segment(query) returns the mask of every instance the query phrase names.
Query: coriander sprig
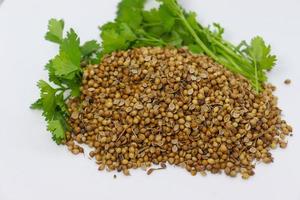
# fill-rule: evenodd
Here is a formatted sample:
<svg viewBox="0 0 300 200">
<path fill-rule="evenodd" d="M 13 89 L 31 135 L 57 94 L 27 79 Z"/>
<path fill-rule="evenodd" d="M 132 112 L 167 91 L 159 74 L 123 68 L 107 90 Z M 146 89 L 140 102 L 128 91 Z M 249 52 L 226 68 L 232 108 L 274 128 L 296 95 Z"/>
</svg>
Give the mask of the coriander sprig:
<svg viewBox="0 0 300 200">
<path fill-rule="evenodd" d="M 82 61 L 86 60 L 91 61 L 92 57 L 99 49 L 98 43 L 94 40 L 86 42 L 84 45 L 80 46 L 80 41 L 77 35 L 73 29 L 71 29 L 67 32 L 66 37 L 63 37 L 64 21 L 62 20 L 50 19 L 48 27 L 48 31 L 45 36 L 46 40 L 59 44 L 59 54 L 49 61 L 50 62 L 46 65 L 49 75 L 49 83 L 41 79 L 37 84 L 40 90 L 40 97 L 36 102 L 31 105 L 31 109 L 38 109 L 43 111 L 43 115 L 48 124 L 47 128 L 52 134 L 52 138 L 57 144 L 61 144 L 65 139 L 65 133 L 69 128 L 67 121 L 69 115 L 66 104 L 67 100 L 72 97 L 78 97 L 80 94 L 80 87 L 83 70 L 81 66 Z"/>
</svg>

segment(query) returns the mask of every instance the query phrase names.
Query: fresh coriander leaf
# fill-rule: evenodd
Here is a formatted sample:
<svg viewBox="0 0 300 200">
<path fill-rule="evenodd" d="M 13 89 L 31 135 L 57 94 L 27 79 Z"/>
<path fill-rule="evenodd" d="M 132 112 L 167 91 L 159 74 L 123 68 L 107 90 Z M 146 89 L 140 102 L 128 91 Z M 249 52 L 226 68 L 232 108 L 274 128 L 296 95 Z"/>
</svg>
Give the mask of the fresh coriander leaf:
<svg viewBox="0 0 300 200">
<path fill-rule="evenodd" d="M 55 100 L 56 104 L 63 113 L 68 113 L 68 111 L 65 101 L 64 97 L 64 93 L 62 91 L 60 94 L 56 95 Z"/>
<path fill-rule="evenodd" d="M 148 11 L 144 11 L 143 13 L 143 17 L 144 21 L 143 24 L 143 28 L 146 32 L 148 34 L 156 37 L 160 37 L 165 31 L 165 29 L 163 26 L 161 17 L 158 10 L 158 9 L 155 9 L 155 8 Z"/>
<path fill-rule="evenodd" d="M 66 38 L 62 40 L 62 42 L 60 46 L 60 55 L 63 54 L 65 55 L 67 59 L 75 65 L 80 65 L 81 58 L 80 41 L 77 35 L 73 29 L 69 29 L 71 30 L 67 33 L 67 37 Z"/>
<path fill-rule="evenodd" d="M 102 50 L 103 49 L 99 50 L 101 51 L 95 52 L 95 54 L 93 54 L 93 56 L 89 58 L 90 63 L 93 64 L 98 64 L 102 61 L 101 60 L 105 54 L 104 53 Z"/>
<path fill-rule="evenodd" d="M 123 0 L 119 3 L 118 8 L 116 21 L 119 22 L 126 23 L 130 28 L 135 29 L 139 28 L 141 23 L 142 23 L 143 18 L 142 17 L 142 11 L 146 0 Z"/>
<path fill-rule="evenodd" d="M 52 42 L 60 44 L 62 41 L 63 36 L 64 22 L 63 20 L 51 19 L 50 18 L 48 25 L 48 31 L 45 36 L 45 39 Z"/>
<path fill-rule="evenodd" d="M 47 120 L 52 120 L 55 114 L 56 103 L 55 102 L 55 97 L 56 89 L 52 88 L 48 83 L 42 80 L 41 79 L 38 83 L 38 87 L 40 88 L 41 95 L 41 99 L 40 99 L 43 111 L 43 114 Z"/>
<path fill-rule="evenodd" d="M 182 8 L 179 5 L 176 0 L 157 0 L 157 1 L 162 3 L 169 11 L 170 12 L 175 16 L 180 16 L 182 12 Z"/>
<path fill-rule="evenodd" d="M 167 33 L 171 32 L 176 20 L 174 17 L 163 4 L 159 7 L 159 9 L 152 9 L 148 11 L 144 11 L 143 13 L 144 23 L 143 27 L 149 32 L 153 35 L 161 36 L 163 33 Z"/>
<path fill-rule="evenodd" d="M 108 23 L 101 27 L 102 33 L 101 31 L 102 45 L 104 53 L 110 53 L 117 50 L 122 50 L 126 49 L 130 47 L 130 43 L 136 40 L 137 38 L 133 31 L 131 29 L 127 24 L 123 23 Z"/>
<path fill-rule="evenodd" d="M 54 72 L 55 77 L 53 78 L 58 77 L 68 79 L 70 80 L 75 78 L 76 72 L 81 70 L 80 65 L 75 65 L 68 57 L 64 52 L 61 52 L 60 55 L 56 56 L 52 61 L 52 68 Z"/>
<path fill-rule="evenodd" d="M 165 5 L 160 5 L 159 10 L 159 15 L 163 26 L 165 31 L 167 32 L 171 31 L 175 23 L 176 19 L 168 9 Z"/>
<path fill-rule="evenodd" d="M 78 37 L 76 33 L 75 33 L 73 29 L 69 29 L 71 30 L 67 33 L 67 37 L 63 39 L 61 44 L 60 47 L 60 53 L 53 60 L 52 59 L 48 65 L 49 69 L 49 72 L 51 72 L 52 77 L 49 79 L 56 80 L 57 84 L 60 80 L 61 82 L 60 78 L 70 79 L 74 79 L 75 75 L 82 70 L 80 66 L 81 58 L 80 42 Z"/>
<path fill-rule="evenodd" d="M 142 23 L 147 26 L 148 25 L 154 25 L 156 26 L 161 24 L 162 23 L 160 13 L 159 15 L 159 10 L 155 8 L 150 9 L 152 10 L 147 10 L 142 12 L 144 22 Z"/>
<path fill-rule="evenodd" d="M 261 70 L 271 70 L 274 65 L 275 65 L 277 60 L 275 55 L 271 55 L 271 47 L 270 45 L 266 45 L 264 40 L 261 37 L 257 36 L 258 37 L 254 37 L 251 41 L 251 43 L 247 50 L 247 51 L 252 58 L 255 63 L 257 63 L 257 64 Z"/>
<path fill-rule="evenodd" d="M 65 138 L 65 129 L 61 122 L 59 121 L 61 120 L 52 120 L 48 122 L 47 130 L 49 130 L 52 134 L 52 138 L 57 144 L 61 144 L 62 142 Z"/>
<path fill-rule="evenodd" d="M 190 13 L 186 13 L 186 17 L 187 21 L 193 29 L 197 30 L 199 27 L 198 27 L 199 25 L 197 21 L 197 14 L 194 12 L 188 12 Z"/>
<path fill-rule="evenodd" d="M 80 92 L 81 78 L 78 78 L 73 80 L 67 81 L 68 88 L 71 90 L 71 93 L 70 93 L 72 97 L 76 97 L 80 96 Z"/>
<path fill-rule="evenodd" d="M 224 29 L 219 23 L 213 23 L 213 27 L 215 28 L 214 33 L 216 37 L 221 38 L 223 37 Z"/>
<path fill-rule="evenodd" d="M 190 44 L 188 47 L 188 49 L 193 53 L 198 54 L 202 54 L 205 52 L 203 50 L 199 45 L 195 44 Z"/>
<path fill-rule="evenodd" d="M 62 81 L 61 77 L 58 77 L 55 73 L 55 69 L 53 67 L 53 61 L 54 59 L 50 60 L 49 61 L 45 67 L 45 68 L 48 72 L 49 81 L 52 82 L 57 85 L 61 85 L 63 81 Z"/>
<path fill-rule="evenodd" d="M 183 41 L 179 34 L 175 31 L 173 31 L 167 35 L 164 36 L 163 39 L 168 45 L 176 47 L 181 47 L 182 45 L 182 41 Z"/>
<path fill-rule="evenodd" d="M 181 24 L 177 23 L 176 23 L 174 27 L 174 30 L 179 34 L 183 41 L 183 46 L 187 46 L 194 43 L 194 41 L 193 36 L 192 38 L 190 34 Z"/>
<path fill-rule="evenodd" d="M 92 40 L 90 41 L 85 42 L 81 47 L 80 47 L 83 58 L 84 57 L 91 55 L 93 53 L 94 53 L 99 50 L 100 46 L 97 42 L 96 40 Z"/>
<path fill-rule="evenodd" d="M 267 46 L 264 41 L 261 37 L 257 36 L 252 39 L 250 45 L 246 44 L 247 48 L 243 51 L 251 58 L 254 73 L 253 74 L 253 80 L 252 82 L 257 92 L 261 91 L 261 83 L 265 82 L 267 78 L 265 74 L 265 70 L 270 70 L 275 65 L 276 61 L 276 56 L 270 54 L 271 49 L 270 45 Z"/>
<path fill-rule="evenodd" d="M 30 108 L 33 109 L 41 110 L 43 108 L 42 99 L 38 99 L 37 101 L 32 104 L 31 104 Z"/>
</svg>

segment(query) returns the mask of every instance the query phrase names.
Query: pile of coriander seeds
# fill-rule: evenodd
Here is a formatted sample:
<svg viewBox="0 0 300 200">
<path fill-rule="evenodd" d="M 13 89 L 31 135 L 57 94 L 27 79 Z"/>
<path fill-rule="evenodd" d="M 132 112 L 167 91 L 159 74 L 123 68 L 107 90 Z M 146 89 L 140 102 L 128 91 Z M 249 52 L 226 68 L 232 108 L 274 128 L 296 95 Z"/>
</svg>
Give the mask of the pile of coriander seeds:
<svg viewBox="0 0 300 200">
<path fill-rule="evenodd" d="M 71 152 L 77 154 L 84 151 L 79 144 L 86 144 L 92 149 L 88 156 L 93 157 L 99 166 L 99 170 L 118 171 L 128 175 L 131 169 L 140 168 L 153 171 L 152 165 L 175 165 L 184 168 L 193 175 L 198 173 L 205 175 L 207 171 L 214 174 L 223 172 L 227 175 L 234 177 L 241 173 L 242 178 L 247 179 L 254 174 L 255 164 L 260 162 L 269 163 L 274 162 L 270 150 L 278 147 L 285 148 L 287 144 L 286 138 L 292 132 L 292 128 L 281 117 L 281 111 L 277 106 L 277 98 L 272 94 L 275 88 L 270 85 L 265 85 L 262 92 L 256 93 L 248 80 L 229 71 L 206 56 L 192 54 L 186 49 L 151 47 L 144 47 L 125 51 L 115 52 L 104 57 L 99 65 L 89 65 L 84 72 L 80 98 L 68 101 L 71 131 L 67 133 L 67 140 L 66 144 Z"/>
</svg>

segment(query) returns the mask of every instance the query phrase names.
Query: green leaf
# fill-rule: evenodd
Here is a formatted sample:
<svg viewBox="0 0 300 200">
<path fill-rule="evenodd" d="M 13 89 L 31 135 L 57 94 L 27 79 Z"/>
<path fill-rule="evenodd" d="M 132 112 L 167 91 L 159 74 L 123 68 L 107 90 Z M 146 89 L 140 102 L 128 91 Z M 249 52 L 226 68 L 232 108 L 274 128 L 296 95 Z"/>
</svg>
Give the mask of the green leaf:
<svg viewBox="0 0 300 200">
<path fill-rule="evenodd" d="M 60 53 L 48 64 L 49 72 L 51 72 L 50 80 L 55 80 L 57 85 L 59 81 L 62 81 L 61 78 L 68 79 L 74 79 L 74 78 L 76 74 L 81 72 L 81 68 L 80 64 L 81 60 L 81 54 L 80 43 L 79 39 L 77 35 L 72 28 L 67 34 L 67 37 L 63 39 L 63 40 L 60 46 Z"/>
<path fill-rule="evenodd" d="M 56 104 L 63 113 L 68 113 L 68 109 L 64 99 L 64 95 L 62 91 L 60 94 L 56 95 L 55 100 Z"/>
<path fill-rule="evenodd" d="M 45 36 L 45 39 L 52 42 L 60 44 L 62 41 L 63 36 L 64 22 L 63 20 L 51 19 L 50 19 L 48 23 L 48 31 Z"/>
<path fill-rule="evenodd" d="M 65 138 L 65 129 L 63 125 L 60 120 L 52 120 L 48 122 L 47 130 L 51 132 L 52 134 L 52 138 L 57 144 L 61 144 L 62 142 Z"/>
<path fill-rule="evenodd" d="M 173 31 L 167 35 L 164 36 L 163 39 L 168 45 L 173 46 L 178 48 L 182 46 L 182 41 L 183 41 L 179 34 L 175 31 Z"/>
<path fill-rule="evenodd" d="M 76 97 L 80 96 L 80 90 L 81 82 L 81 78 L 76 78 L 78 79 L 71 80 L 66 83 L 71 91 L 71 95 L 72 97 Z"/>
<path fill-rule="evenodd" d="M 69 79 L 73 79 L 75 76 L 77 71 L 80 71 L 81 69 L 79 64 L 77 65 L 73 64 L 73 63 L 64 52 L 61 52 L 61 54 L 55 57 L 52 61 L 52 68 L 56 77 L 59 77 Z"/>
<path fill-rule="evenodd" d="M 65 55 L 67 59 L 75 65 L 80 65 L 81 58 L 80 41 L 77 35 L 73 29 L 69 29 L 71 30 L 67 33 L 67 37 L 64 39 L 63 40 L 60 46 L 60 54 L 64 54 L 64 57 Z"/>
<path fill-rule="evenodd" d="M 113 51 L 126 49 L 130 47 L 130 43 L 136 40 L 137 37 L 128 25 L 124 23 L 108 23 L 101 27 L 102 33 L 101 32 L 102 44 L 104 53 L 110 53 Z"/>
<path fill-rule="evenodd" d="M 187 46 L 194 43 L 194 41 L 193 36 L 192 38 L 190 34 L 181 24 L 177 23 L 176 23 L 174 27 L 174 30 L 179 34 L 183 41 L 183 46 Z"/>
<path fill-rule="evenodd" d="M 43 107 L 42 99 L 38 99 L 37 101 L 32 104 L 31 104 L 30 108 L 33 109 L 41 110 Z"/>
<path fill-rule="evenodd" d="M 219 23 L 213 23 L 213 27 L 215 28 L 214 33 L 215 36 L 219 38 L 222 38 L 223 37 L 224 29 Z"/>
<path fill-rule="evenodd" d="M 148 11 L 144 11 L 143 13 L 144 21 L 143 27 L 149 32 L 149 30 L 152 35 L 156 35 L 159 36 L 163 34 L 164 33 L 170 33 L 175 23 L 176 18 L 172 15 L 166 7 L 167 6 L 162 5 L 158 8 L 160 9 L 152 9 Z"/>
<path fill-rule="evenodd" d="M 96 40 L 90 40 L 92 41 L 88 41 L 83 44 L 80 49 L 81 49 L 82 56 L 85 57 L 91 55 L 93 53 L 97 52 L 99 50 L 100 46 L 97 42 Z"/>
<path fill-rule="evenodd" d="M 251 43 L 247 50 L 249 54 L 252 58 L 258 65 L 262 70 L 271 70 L 274 65 L 275 65 L 277 60 L 275 55 L 271 55 L 271 47 L 270 45 L 266 45 L 264 40 L 261 37 L 257 36 L 258 37 L 254 37 L 251 41 Z"/>
<path fill-rule="evenodd" d="M 53 67 L 53 61 L 54 59 L 50 60 L 49 61 L 45 67 L 46 70 L 48 71 L 49 81 L 52 82 L 57 85 L 61 85 L 63 81 L 62 81 L 61 77 L 58 77 L 55 73 L 55 69 Z"/>
<path fill-rule="evenodd" d="M 190 44 L 188 47 L 191 52 L 197 54 L 202 54 L 205 52 L 203 50 L 199 45 L 195 44 Z"/>
<path fill-rule="evenodd" d="M 119 22 L 126 23 L 130 28 L 135 29 L 139 28 L 143 18 L 142 17 L 142 11 L 146 0 L 123 0 L 118 4 L 118 8 L 116 21 Z"/>
<path fill-rule="evenodd" d="M 43 113 L 43 114 L 47 120 L 52 120 L 55 114 L 56 103 L 55 102 L 55 97 L 56 89 L 52 88 L 48 83 L 42 80 L 41 79 L 38 83 L 38 87 L 40 88 L 41 95 L 40 93 L 40 104 L 42 105 Z"/>
<path fill-rule="evenodd" d="M 172 15 L 177 16 L 179 16 L 181 14 L 182 10 L 182 9 L 179 5 L 176 0 L 157 0 L 157 1 L 162 3 L 172 14 Z"/>
</svg>

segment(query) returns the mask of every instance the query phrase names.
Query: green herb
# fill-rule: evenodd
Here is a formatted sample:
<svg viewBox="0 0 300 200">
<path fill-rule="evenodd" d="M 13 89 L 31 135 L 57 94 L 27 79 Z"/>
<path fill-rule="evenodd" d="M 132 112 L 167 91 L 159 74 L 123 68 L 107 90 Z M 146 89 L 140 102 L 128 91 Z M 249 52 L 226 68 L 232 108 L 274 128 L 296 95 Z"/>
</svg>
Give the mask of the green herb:
<svg viewBox="0 0 300 200">
<path fill-rule="evenodd" d="M 99 44 L 94 40 L 86 42 L 84 45 L 80 46 L 80 41 L 77 35 L 73 29 L 71 29 L 67 32 L 66 37 L 63 37 L 64 20 L 50 19 L 48 27 L 48 31 L 45 37 L 46 40 L 59 44 L 59 54 L 49 61 L 49 63 L 45 66 L 49 73 L 49 81 L 51 85 L 45 81 L 41 80 L 37 83 L 40 90 L 40 97 L 36 102 L 31 105 L 31 109 L 38 109 L 43 111 L 43 115 L 48 124 L 48 130 L 52 133 L 53 139 L 57 144 L 61 144 L 65 139 L 65 133 L 68 129 L 68 125 L 67 120 L 69 116 L 68 110 L 65 102 L 71 97 L 78 97 L 80 94 L 80 87 L 83 70 L 80 63 L 85 59 L 89 58 L 99 50 Z"/>
<path fill-rule="evenodd" d="M 136 47 L 147 46 L 162 46 L 187 47 L 194 53 L 207 55 L 230 70 L 234 72 L 242 75 L 250 81 L 257 92 L 261 91 L 267 79 L 266 72 L 272 69 L 276 61 L 276 56 L 270 54 L 271 47 L 265 44 L 264 40 L 260 37 L 254 37 L 248 45 L 244 40 L 238 45 L 233 44 L 223 38 L 224 29 L 219 24 L 215 23 L 211 26 L 206 27 L 202 25 L 197 21 L 197 15 L 193 12 L 187 12 L 178 4 L 176 0 L 157 0 L 160 4 L 159 8 L 154 8 L 150 10 L 145 10 L 144 7 L 146 0 L 122 0 L 118 6 L 117 17 L 113 22 L 109 22 L 100 27 L 102 43 L 99 45 L 96 40 L 92 40 L 80 45 L 80 41 L 77 35 L 73 29 L 69 30 L 64 38 L 64 20 L 50 19 L 45 39 L 59 45 L 59 54 L 50 60 L 46 66 L 49 76 L 49 83 L 42 81 L 37 82 L 41 92 L 40 97 L 30 108 L 43 110 L 43 114 L 48 124 L 48 130 L 52 133 L 54 141 L 58 144 L 62 143 L 65 139 L 65 133 L 68 129 L 68 125 L 67 121 L 69 114 L 65 103 L 69 98 L 78 97 L 80 94 L 80 88 L 82 77 L 84 67 L 89 64 L 96 64 L 100 62 L 103 55 L 108 54 L 114 51 L 124 50 Z"/>
</svg>

